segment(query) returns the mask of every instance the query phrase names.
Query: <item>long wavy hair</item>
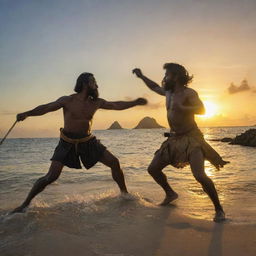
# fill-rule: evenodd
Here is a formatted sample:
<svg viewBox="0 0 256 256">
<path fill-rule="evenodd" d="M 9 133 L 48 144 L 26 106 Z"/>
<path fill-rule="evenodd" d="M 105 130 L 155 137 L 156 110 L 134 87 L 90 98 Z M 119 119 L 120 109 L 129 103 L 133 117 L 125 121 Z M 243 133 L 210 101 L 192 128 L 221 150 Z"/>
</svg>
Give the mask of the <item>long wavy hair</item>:
<svg viewBox="0 0 256 256">
<path fill-rule="evenodd" d="M 169 71 L 175 75 L 178 76 L 177 80 L 181 85 L 188 86 L 188 84 L 192 82 L 193 78 L 193 75 L 190 76 L 188 72 L 185 68 L 185 67 L 179 64 L 175 63 L 165 63 L 163 67 L 164 69 Z"/>
<path fill-rule="evenodd" d="M 90 84 L 89 83 L 89 77 L 94 76 L 92 75 L 94 74 L 85 72 L 83 73 L 78 76 L 74 90 L 75 92 L 80 93 L 82 91 L 84 83 L 86 85 Z"/>
</svg>

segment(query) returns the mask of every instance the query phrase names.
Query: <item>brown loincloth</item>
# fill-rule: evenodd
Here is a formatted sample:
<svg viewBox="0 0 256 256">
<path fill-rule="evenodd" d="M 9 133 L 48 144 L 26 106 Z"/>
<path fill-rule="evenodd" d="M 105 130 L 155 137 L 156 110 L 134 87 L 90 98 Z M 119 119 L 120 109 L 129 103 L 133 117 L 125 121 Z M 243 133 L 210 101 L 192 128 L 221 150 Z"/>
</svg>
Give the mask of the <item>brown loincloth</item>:
<svg viewBox="0 0 256 256">
<path fill-rule="evenodd" d="M 160 148 L 154 154 L 159 154 L 163 161 L 177 168 L 182 168 L 188 164 L 189 164 L 189 158 L 192 152 L 197 150 L 201 150 L 203 154 L 205 159 L 209 161 L 212 164 L 218 169 L 224 166 L 227 162 L 223 160 L 221 156 L 205 141 L 202 132 L 197 128 L 196 128 L 185 134 L 179 135 L 171 132 L 171 135 L 167 140 L 163 142 Z"/>
</svg>

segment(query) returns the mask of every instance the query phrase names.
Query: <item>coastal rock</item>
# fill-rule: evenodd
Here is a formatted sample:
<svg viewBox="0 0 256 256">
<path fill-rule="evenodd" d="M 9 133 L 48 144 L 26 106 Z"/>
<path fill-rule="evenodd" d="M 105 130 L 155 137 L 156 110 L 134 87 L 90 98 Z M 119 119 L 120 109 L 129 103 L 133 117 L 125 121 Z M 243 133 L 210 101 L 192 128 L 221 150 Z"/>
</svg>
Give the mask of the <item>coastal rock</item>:
<svg viewBox="0 0 256 256">
<path fill-rule="evenodd" d="M 256 147 L 256 129 L 250 129 L 235 137 L 230 144 L 242 145 L 245 146 Z"/>
<path fill-rule="evenodd" d="M 123 129 L 120 124 L 116 121 L 113 123 L 112 124 L 108 129 L 108 130 L 115 129 Z"/>
<path fill-rule="evenodd" d="M 227 137 L 225 137 L 221 139 L 209 139 L 210 141 L 214 141 L 227 142 L 232 142 L 233 138 Z"/>
<path fill-rule="evenodd" d="M 234 139 L 229 137 L 225 137 L 220 140 L 222 142 L 232 142 L 233 140 Z"/>
<path fill-rule="evenodd" d="M 160 128 L 164 128 L 163 126 L 159 125 L 155 119 L 150 117 L 146 117 L 142 119 L 134 129 L 149 129 Z"/>
</svg>

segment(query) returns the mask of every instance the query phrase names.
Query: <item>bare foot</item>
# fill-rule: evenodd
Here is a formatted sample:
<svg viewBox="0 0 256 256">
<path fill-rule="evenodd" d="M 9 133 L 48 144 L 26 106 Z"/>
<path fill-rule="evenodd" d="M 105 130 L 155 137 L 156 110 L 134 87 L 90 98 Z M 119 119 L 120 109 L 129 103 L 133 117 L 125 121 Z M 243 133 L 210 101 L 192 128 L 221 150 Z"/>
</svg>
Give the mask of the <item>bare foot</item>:
<svg viewBox="0 0 256 256">
<path fill-rule="evenodd" d="M 174 192 L 174 193 L 166 195 L 166 196 L 162 203 L 159 204 L 162 206 L 163 206 L 167 205 L 172 202 L 178 198 L 178 194 Z"/>
<path fill-rule="evenodd" d="M 216 210 L 215 216 L 213 220 L 216 222 L 221 222 L 226 220 L 225 217 L 225 212 L 222 210 L 218 210 L 217 212 Z"/>
<path fill-rule="evenodd" d="M 127 192 L 122 192 L 120 196 L 121 198 L 128 201 L 137 199 L 135 197 L 135 196 Z"/>
<path fill-rule="evenodd" d="M 14 210 L 9 213 L 9 214 L 20 213 L 25 213 L 27 209 L 28 206 L 20 206 L 14 209 Z"/>
</svg>

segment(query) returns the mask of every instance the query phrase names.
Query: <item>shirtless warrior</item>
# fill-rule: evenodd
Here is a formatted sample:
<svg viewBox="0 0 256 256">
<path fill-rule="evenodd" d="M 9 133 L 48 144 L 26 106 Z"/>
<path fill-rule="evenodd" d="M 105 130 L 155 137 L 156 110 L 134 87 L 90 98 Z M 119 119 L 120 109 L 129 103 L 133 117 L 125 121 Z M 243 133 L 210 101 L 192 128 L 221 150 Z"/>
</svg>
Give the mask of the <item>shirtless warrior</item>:
<svg viewBox="0 0 256 256">
<path fill-rule="evenodd" d="M 54 102 L 39 106 L 34 109 L 17 115 L 17 121 L 22 121 L 31 116 L 39 116 L 62 108 L 64 116 L 64 128 L 60 130 L 60 140 L 51 159 L 51 164 L 48 173 L 36 181 L 30 192 L 24 202 L 17 208 L 12 211 L 12 213 L 18 212 L 22 212 L 27 208 L 31 201 L 36 195 L 44 190 L 46 186 L 58 179 L 64 166 L 72 168 L 81 169 L 81 160 L 85 168 L 89 169 L 97 163 L 98 161 L 111 168 L 113 180 L 118 184 L 121 193 L 128 193 L 125 183 L 124 176 L 117 158 L 106 149 L 95 136 L 91 134 L 91 125 L 94 114 L 98 109 L 119 110 L 124 110 L 139 105 L 144 105 L 148 103 L 144 98 L 139 98 L 133 101 L 118 101 L 112 102 L 99 98 L 98 90 L 98 86 L 92 73 L 82 73 L 78 78 L 74 90 L 76 93 L 69 96 L 64 96 L 58 99 Z"/>
<path fill-rule="evenodd" d="M 195 179 L 202 185 L 203 190 L 207 193 L 214 205 L 216 211 L 214 221 L 221 221 L 225 219 L 225 214 L 219 200 L 218 195 L 213 182 L 206 174 L 204 168 L 204 159 L 208 160 L 218 169 L 228 163 L 222 159 L 218 153 L 204 140 L 203 135 L 198 128 L 194 118 L 194 114 L 205 114 L 204 106 L 196 91 L 187 87 L 192 78 L 184 67 L 175 63 L 167 63 L 163 66 L 166 72 L 162 82 L 162 87 L 142 74 L 141 70 L 136 67 L 133 71 L 149 88 L 158 94 L 166 97 L 167 118 L 171 131 L 168 138 L 155 153 L 154 157 L 148 168 L 148 172 L 158 184 L 162 187 L 166 194 L 166 196 L 161 205 L 166 205 L 178 198 L 178 194 L 172 189 L 168 183 L 166 176 L 162 171 L 167 165 L 171 165 L 177 168 L 182 168 L 189 163 Z"/>
</svg>

